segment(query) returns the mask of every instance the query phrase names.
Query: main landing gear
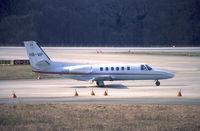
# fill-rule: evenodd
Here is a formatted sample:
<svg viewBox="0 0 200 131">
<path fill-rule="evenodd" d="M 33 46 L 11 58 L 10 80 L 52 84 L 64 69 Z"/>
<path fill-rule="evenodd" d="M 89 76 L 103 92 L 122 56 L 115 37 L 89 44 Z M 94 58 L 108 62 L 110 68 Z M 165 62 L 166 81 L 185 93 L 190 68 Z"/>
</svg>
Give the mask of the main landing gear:
<svg viewBox="0 0 200 131">
<path fill-rule="evenodd" d="M 104 81 L 96 81 L 97 86 L 100 87 L 104 87 Z"/>
<path fill-rule="evenodd" d="M 157 79 L 155 83 L 157 85 L 155 86 L 160 86 L 160 83 Z"/>
</svg>

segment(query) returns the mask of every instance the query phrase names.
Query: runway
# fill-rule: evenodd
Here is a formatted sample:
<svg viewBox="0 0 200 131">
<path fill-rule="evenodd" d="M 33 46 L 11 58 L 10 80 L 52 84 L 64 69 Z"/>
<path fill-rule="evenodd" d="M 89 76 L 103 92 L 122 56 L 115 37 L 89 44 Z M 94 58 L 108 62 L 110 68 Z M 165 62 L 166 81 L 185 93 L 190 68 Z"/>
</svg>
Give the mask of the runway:
<svg viewBox="0 0 200 131">
<path fill-rule="evenodd" d="M 157 87 L 154 85 L 154 81 L 123 81 L 105 82 L 106 86 L 105 88 L 100 88 L 93 84 L 86 82 L 79 81 L 61 78 L 54 78 L 37 80 L 35 79 L 13 80 L 0 80 L 0 103 L 49 103 L 53 102 L 60 103 L 66 102 L 67 103 L 95 103 L 118 104 L 153 104 L 176 105 L 200 105 L 200 61 L 199 57 L 179 56 L 159 56 L 143 55 L 121 54 L 95 53 L 95 50 L 84 50 L 83 52 L 80 50 L 73 51 L 60 50 L 60 48 L 54 48 L 50 49 L 45 49 L 46 53 L 52 60 L 57 61 L 73 62 L 82 63 L 95 63 L 100 64 L 107 63 L 105 64 L 114 63 L 146 63 L 150 64 L 153 68 L 165 70 L 172 72 L 176 75 L 173 79 L 164 80 L 160 80 L 161 86 Z M 9 48 L 1 48 L 0 54 L 1 58 L 8 59 L 13 59 L 17 58 L 20 59 L 24 58 L 27 59 L 26 53 L 24 48 L 14 52 Z M 11 99 L 11 96 L 13 89 L 18 97 L 17 99 Z M 181 88 L 183 97 L 176 97 L 177 94 Z M 77 90 L 80 96 L 73 96 L 75 88 Z M 95 93 L 95 97 L 90 95 L 93 87 Z M 103 95 L 105 89 L 108 89 L 108 96 Z"/>
<path fill-rule="evenodd" d="M 71 54 L 81 54 L 83 55 L 89 53 L 93 53 L 97 51 L 108 52 L 126 52 L 130 51 L 135 52 L 161 52 L 159 51 L 166 52 L 200 52 L 200 47 L 174 47 L 176 48 L 170 47 L 156 47 L 150 48 L 144 47 L 146 48 L 138 47 L 42 47 L 43 50 L 49 55 L 53 54 L 65 56 Z M 27 58 L 26 54 L 25 47 L 0 47 L 0 58 L 1 60 L 8 59 L 25 59 Z"/>
</svg>

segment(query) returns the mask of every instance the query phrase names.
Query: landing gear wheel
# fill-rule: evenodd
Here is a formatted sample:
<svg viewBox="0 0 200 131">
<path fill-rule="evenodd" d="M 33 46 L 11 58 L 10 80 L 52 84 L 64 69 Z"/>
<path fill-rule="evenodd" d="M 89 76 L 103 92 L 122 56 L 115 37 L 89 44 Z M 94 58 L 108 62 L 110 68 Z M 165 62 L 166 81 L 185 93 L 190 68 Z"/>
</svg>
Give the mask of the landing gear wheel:
<svg viewBox="0 0 200 131">
<path fill-rule="evenodd" d="M 100 87 L 104 87 L 104 81 L 96 81 L 97 86 Z"/>
<path fill-rule="evenodd" d="M 157 85 L 155 86 L 160 86 L 160 82 L 157 80 L 155 84 Z"/>
</svg>

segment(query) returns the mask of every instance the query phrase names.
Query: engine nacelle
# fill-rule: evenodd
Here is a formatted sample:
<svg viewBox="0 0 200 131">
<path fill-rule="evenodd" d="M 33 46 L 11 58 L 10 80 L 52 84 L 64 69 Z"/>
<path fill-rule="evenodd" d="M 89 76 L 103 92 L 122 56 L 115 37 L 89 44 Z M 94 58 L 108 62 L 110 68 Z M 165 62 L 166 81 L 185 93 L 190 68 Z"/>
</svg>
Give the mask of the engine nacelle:
<svg viewBox="0 0 200 131">
<path fill-rule="evenodd" d="M 92 68 L 91 66 L 87 65 L 82 65 L 80 66 L 75 66 L 65 67 L 64 70 L 65 72 L 72 73 L 91 73 L 93 69 Z"/>
</svg>

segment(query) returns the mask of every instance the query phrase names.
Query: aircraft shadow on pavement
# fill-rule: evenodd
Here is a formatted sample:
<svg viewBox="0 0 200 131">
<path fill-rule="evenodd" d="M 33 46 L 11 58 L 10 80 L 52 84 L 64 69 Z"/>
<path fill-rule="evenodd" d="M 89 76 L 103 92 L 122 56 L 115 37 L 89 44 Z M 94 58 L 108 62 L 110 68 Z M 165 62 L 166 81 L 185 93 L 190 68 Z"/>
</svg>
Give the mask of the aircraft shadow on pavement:
<svg viewBox="0 0 200 131">
<path fill-rule="evenodd" d="M 74 86 L 69 88 L 76 88 L 74 89 L 79 88 L 90 88 L 87 86 Z"/>
<path fill-rule="evenodd" d="M 128 87 L 124 85 L 120 84 L 108 84 L 110 85 L 105 85 L 104 89 L 105 88 L 109 88 L 118 89 L 128 89 Z"/>
<path fill-rule="evenodd" d="M 107 88 L 120 89 L 128 89 L 128 87 L 121 84 L 108 84 L 103 87 L 94 86 L 90 86 L 90 87 L 103 88 Z"/>
<path fill-rule="evenodd" d="M 103 86 L 105 87 L 91 86 L 74 86 L 70 88 L 107 88 L 120 89 L 128 89 L 128 87 L 121 84 L 111 84 L 107 85 Z"/>
</svg>

